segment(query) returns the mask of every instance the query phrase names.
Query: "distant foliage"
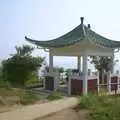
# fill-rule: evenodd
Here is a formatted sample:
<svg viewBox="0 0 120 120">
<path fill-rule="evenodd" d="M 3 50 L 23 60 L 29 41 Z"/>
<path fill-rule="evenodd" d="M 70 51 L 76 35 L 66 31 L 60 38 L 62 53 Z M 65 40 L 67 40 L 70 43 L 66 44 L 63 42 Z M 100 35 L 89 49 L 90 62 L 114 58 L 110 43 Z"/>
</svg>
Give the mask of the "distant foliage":
<svg viewBox="0 0 120 120">
<path fill-rule="evenodd" d="M 23 47 L 17 47 L 19 46 L 14 47 L 16 48 L 16 53 L 11 55 L 11 57 L 3 61 L 3 74 L 4 80 L 9 81 L 11 84 L 16 86 L 17 85 L 18 85 L 22 86 L 26 84 L 25 83 L 31 79 L 36 77 L 37 79 L 38 77 L 38 71 L 42 65 L 44 61 L 44 58 L 38 57 L 34 57 L 31 55 L 34 49 L 33 47 L 26 45 L 21 46 Z"/>
<path fill-rule="evenodd" d="M 100 83 L 105 83 L 104 76 L 105 74 L 103 73 L 110 71 L 112 71 L 112 65 L 113 67 L 112 58 L 108 57 L 100 56 L 92 56 L 91 59 L 91 63 L 93 63 L 94 64 L 96 69 L 99 71 L 100 75 Z"/>
<path fill-rule="evenodd" d="M 96 69 L 100 71 L 104 70 L 105 71 L 107 72 L 109 70 L 111 70 L 112 65 L 111 67 L 112 63 L 112 59 L 108 57 L 101 56 L 97 57 L 99 56 L 93 56 L 91 57 L 92 59 L 91 63 L 94 63 Z"/>
<path fill-rule="evenodd" d="M 56 72 L 63 73 L 65 71 L 63 67 L 59 67 L 55 66 L 57 67 L 53 67 L 53 71 L 58 71 Z M 49 66 L 45 66 L 44 71 L 43 69 L 43 74 L 46 70 L 48 73 L 49 69 Z"/>
</svg>

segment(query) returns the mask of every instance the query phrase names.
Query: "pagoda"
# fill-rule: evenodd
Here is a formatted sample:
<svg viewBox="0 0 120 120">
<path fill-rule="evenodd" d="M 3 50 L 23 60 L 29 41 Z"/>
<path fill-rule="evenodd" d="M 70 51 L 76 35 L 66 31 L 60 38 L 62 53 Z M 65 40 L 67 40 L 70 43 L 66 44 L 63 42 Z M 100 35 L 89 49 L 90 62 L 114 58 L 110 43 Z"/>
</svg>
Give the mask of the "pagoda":
<svg viewBox="0 0 120 120">
<path fill-rule="evenodd" d="M 26 40 L 31 43 L 36 45 L 36 46 L 40 47 L 45 50 L 47 49 L 49 53 L 49 72 L 48 77 L 50 77 L 49 80 L 50 82 L 51 78 L 53 82 L 52 86 L 54 90 L 56 85 L 55 79 L 52 79 L 53 74 L 53 56 L 77 56 L 78 58 L 78 70 L 81 67 L 80 58 L 83 57 L 83 75 L 82 80 L 83 78 L 82 87 L 83 94 L 87 94 L 88 90 L 88 65 L 87 60 L 88 62 L 88 56 L 106 56 L 113 57 L 115 49 L 119 49 L 120 47 L 120 41 L 115 41 L 102 36 L 98 34 L 91 29 L 90 24 L 87 25 L 89 26 L 84 25 L 84 19 L 85 18 L 81 17 L 81 23 L 75 28 L 69 32 L 57 38 L 50 40 L 44 41 L 36 40 L 29 38 L 26 35 L 25 38 Z M 48 81 L 46 84 L 50 84 Z"/>
</svg>

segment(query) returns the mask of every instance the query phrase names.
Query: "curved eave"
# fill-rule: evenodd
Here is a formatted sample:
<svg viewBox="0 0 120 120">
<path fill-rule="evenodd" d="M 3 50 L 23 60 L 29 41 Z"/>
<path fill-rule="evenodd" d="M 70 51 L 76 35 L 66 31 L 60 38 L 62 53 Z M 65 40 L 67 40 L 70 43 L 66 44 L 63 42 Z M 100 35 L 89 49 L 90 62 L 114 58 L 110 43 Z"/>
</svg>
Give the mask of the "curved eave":
<svg viewBox="0 0 120 120">
<path fill-rule="evenodd" d="M 30 38 L 26 37 L 24 38 L 29 42 L 35 44 L 35 45 L 47 48 L 56 48 L 69 46 L 74 44 L 78 42 L 82 42 L 80 41 L 84 40 L 85 36 L 85 32 L 87 31 L 83 30 L 83 25 L 79 24 L 81 25 L 79 25 L 69 32 L 55 39 L 50 40 L 46 41 L 42 41 L 34 40 Z"/>
<path fill-rule="evenodd" d="M 110 48 L 116 49 L 114 48 L 120 48 L 120 41 L 117 41 L 106 38 L 102 36 L 91 30 L 90 30 L 89 34 L 88 38 L 89 36 L 89 41 L 90 39 L 92 43 L 105 47 Z"/>
<path fill-rule="evenodd" d="M 76 44 L 78 41 L 82 41 L 84 39 L 80 39 L 74 40 L 71 42 L 69 42 L 65 44 L 55 44 L 54 45 L 53 40 L 46 41 L 42 41 L 34 40 L 25 36 L 25 39 L 29 42 L 38 46 L 45 48 L 57 48 L 64 47 Z"/>
<path fill-rule="evenodd" d="M 101 43 L 100 45 L 110 48 L 117 49 L 115 48 L 120 48 L 120 42 L 118 41 L 112 41 L 111 39 L 111 44 L 104 45 L 104 42 L 103 44 Z"/>
<path fill-rule="evenodd" d="M 38 46 L 44 47 L 48 47 L 46 44 L 47 41 L 42 41 L 34 40 L 30 38 L 29 39 L 26 35 L 25 38 L 25 40 L 29 42 Z"/>
</svg>

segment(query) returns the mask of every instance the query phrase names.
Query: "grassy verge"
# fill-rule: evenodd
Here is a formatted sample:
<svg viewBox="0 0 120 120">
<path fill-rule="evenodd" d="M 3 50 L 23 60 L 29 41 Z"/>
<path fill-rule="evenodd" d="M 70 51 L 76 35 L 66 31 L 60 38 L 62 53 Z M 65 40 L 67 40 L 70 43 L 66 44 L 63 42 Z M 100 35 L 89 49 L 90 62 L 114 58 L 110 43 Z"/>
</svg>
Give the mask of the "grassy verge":
<svg viewBox="0 0 120 120">
<path fill-rule="evenodd" d="M 114 98 L 116 97 L 111 96 L 107 96 L 103 95 L 104 96 L 91 95 L 87 95 L 89 96 L 85 96 L 80 99 L 78 103 L 77 109 L 88 109 L 90 111 L 89 114 L 91 120 L 120 120 L 120 97 Z"/>
<path fill-rule="evenodd" d="M 53 100 L 57 100 L 62 98 L 63 97 L 62 93 L 58 92 L 53 92 L 46 98 L 51 101 Z"/>
<path fill-rule="evenodd" d="M 36 94 L 31 91 L 26 91 L 20 98 L 20 103 L 26 105 L 30 104 L 34 104 L 36 101 L 40 100 L 40 95 Z"/>
<path fill-rule="evenodd" d="M 32 104 L 39 100 L 40 100 L 40 95 L 32 92 L 32 91 L 21 90 L 19 89 L 14 89 L 0 88 L 0 94 L 1 100 L 0 100 L 2 105 L 2 103 L 4 103 L 9 104 L 10 100 L 12 103 L 13 100 L 14 103 L 13 104 L 17 101 L 19 101 L 19 103 L 25 105 Z M 11 99 L 12 97 L 12 101 L 10 99 L 8 102 L 9 97 Z M 15 99 L 17 100 L 14 100 Z M 4 102 L 5 101 L 7 102 Z"/>
</svg>

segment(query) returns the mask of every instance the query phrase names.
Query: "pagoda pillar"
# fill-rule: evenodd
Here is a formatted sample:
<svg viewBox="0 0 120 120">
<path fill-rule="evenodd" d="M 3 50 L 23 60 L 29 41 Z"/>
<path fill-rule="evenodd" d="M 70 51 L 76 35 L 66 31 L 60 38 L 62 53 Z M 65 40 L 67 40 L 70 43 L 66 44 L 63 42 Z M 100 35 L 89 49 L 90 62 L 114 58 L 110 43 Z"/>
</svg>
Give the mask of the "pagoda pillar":
<svg viewBox="0 0 120 120">
<path fill-rule="evenodd" d="M 49 52 L 49 70 L 46 75 L 45 78 L 45 84 L 44 82 L 45 86 L 44 84 L 46 90 L 55 90 L 56 88 L 56 80 L 55 82 L 56 77 L 53 71 L 53 56 L 51 52 L 51 49 Z"/>
<path fill-rule="evenodd" d="M 77 68 L 79 71 L 80 73 L 81 69 L 81 56 L 77 56 Z"/>
<path fill-rule="evenodd" d="M 83 95 L 87 95 L 88 89 L 88 57 L 89 56 L 85 55 L 83 57 Z"/>
<path fill-rule="evenodd" d="M 53 56 L 51 52 L 51 49 L 49 52 L 49 71 L 52 75 L 53 69 Z"/>
<path fill-rule="evenodd" d="M 111 58 L 111 73 L 114 73 L 114 53 L 113 56 Z"/>
</svg>

